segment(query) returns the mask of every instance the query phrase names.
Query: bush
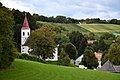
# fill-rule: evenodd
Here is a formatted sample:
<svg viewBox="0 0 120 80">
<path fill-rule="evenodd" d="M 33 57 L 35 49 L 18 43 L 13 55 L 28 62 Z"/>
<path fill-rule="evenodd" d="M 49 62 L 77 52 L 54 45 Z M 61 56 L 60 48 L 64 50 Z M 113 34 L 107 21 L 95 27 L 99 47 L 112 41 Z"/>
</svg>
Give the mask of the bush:
<svg viewBox="0 0 120 80">
<path fill-rule="evenodd" d="M 45 61 L 38 57 L 37 56 L 29 55 L 25 53 L 24 54 L 20 54 L 18 58 L 21 59 L 29 60 L 34 61 L 45 63 Z"/>
</svg>

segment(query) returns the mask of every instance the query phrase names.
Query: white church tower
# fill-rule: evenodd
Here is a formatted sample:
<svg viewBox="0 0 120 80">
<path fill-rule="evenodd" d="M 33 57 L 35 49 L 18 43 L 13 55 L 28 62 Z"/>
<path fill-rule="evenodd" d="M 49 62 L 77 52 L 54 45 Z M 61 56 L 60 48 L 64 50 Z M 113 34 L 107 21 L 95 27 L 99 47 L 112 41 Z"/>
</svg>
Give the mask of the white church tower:
<svg viewBox="0 0 120 80">
<path fill-rule="evenodd" d="M 29 47 L 27 46 L 28 40 L 29 35 L 30 37 L 30 30 L 29 26 L 26 15 L 25 16 L 24 20 L 21 30 L 21 53 L 25 53 L 30 54 L 28 53 Z"/>
</svg>

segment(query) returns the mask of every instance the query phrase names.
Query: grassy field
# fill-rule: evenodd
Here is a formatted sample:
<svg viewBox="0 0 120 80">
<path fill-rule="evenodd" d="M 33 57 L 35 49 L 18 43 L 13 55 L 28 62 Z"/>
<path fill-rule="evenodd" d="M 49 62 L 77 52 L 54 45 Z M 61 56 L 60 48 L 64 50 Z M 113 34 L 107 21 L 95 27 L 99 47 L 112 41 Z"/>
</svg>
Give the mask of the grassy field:
<svg viewBox="0 0 120 80">
<path fill-rule="evenodd" d="M 120 74 L 114 73 L 112 73 L 100 71 L 89 70 L 76 68 L 71 67 L 67 67 L 54 65 L 46 64 L 30 61 L 22 60 L 18 59 L 17 58 L 13 64 L 14 65 L 14 69 L 8 70 L 0 71 L 0 80 L 120 80 Z"/>
<path fill-rule="evenodd" d="M 65 33 L 75 31 L 80 31 L 81 33 L 85 33 L 89 32 L 89 31 L 83 28 L 76 24 L 67 24 L 55 23 L 43 22 L 38 21 L 38 23 L 48 24 L 54 26 L 52 27 L 56 27 L 60 26 L 64 27 L 67 31 L 63 33 Z"/>
<path fill-rule="evenodd" d="M 100 36 L 102 34 L 106 32 L 112 33 L 116 34 L 117 32 L 117 35 L 120 35 L 120 25 L 110 24 L 68 24 L 54 23 L 42 22 L 38 21 L 38 23 L 50 24 L 51 25 L 54 27 L 56 27 L 60 26 L 64 27 L 67 31 L 62 32 L 63 36 L 64 35 L 69 32 L 75 31 L 79 31 L 84 34 L 86 34 L 90 32 L 96 33 L 95 34 Z"/>
<path fill-rule="evenodd" d="M 91 32 L 120 32 L 120 25 L 108 24 L 79 24 L 79 26 Z"/>
</svg>

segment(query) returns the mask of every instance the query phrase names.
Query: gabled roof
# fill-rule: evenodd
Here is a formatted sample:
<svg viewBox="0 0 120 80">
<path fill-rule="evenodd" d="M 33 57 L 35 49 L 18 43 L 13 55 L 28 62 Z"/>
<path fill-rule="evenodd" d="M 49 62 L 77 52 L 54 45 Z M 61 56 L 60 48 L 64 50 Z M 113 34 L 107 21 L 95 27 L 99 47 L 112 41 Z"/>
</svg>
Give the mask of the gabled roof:
<svg viewBox="0 0 120 80">
<path fill-rule="evenodd" d="M 25 16 L 24 21 L 22 27 L 22 29 L 29 29 L 29 26 L 28 21 L 26 15 Z"/>
<path fill-rule="evenodd" d="M 113 64 L 108 60 L 101 68 L 100 70 L 112 72 L 116 72 L 116 71 Z"/>
<path fill-rule="evenodd" d="M 115 64 L 114 69 L 115 67 L 116 72 L 120 72 L 120 66 L 116 66 Z"/>
</svg>

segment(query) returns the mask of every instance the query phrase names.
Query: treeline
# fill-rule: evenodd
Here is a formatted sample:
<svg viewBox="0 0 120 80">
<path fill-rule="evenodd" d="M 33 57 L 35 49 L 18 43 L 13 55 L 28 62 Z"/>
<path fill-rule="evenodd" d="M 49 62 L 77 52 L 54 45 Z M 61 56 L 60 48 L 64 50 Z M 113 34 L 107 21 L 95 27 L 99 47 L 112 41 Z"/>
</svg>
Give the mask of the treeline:
<svg viewBox="0 0 120 80">
<path fill-rule="evenodd" d="M 97 23 L 110 24 L 120 24 L 120 20 L 115 19 L 107 20 L 102 20 L 99 18 L 93 18 L 89 19 L 91 18 L 83 19 L 76 19 L 64 16 L 59 16 L 53 17 L 55 16 L 49 17 L 37 14 L 33 14 L 33 17 L 38 21 L 48 22 L 59 23 L 67 23 L 65 24 L 72 23 L 79 23 L 84 24 L 85 23 L 89 24 L 93 23 Z"/>
</svg>

